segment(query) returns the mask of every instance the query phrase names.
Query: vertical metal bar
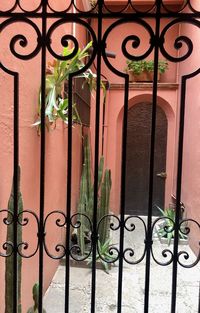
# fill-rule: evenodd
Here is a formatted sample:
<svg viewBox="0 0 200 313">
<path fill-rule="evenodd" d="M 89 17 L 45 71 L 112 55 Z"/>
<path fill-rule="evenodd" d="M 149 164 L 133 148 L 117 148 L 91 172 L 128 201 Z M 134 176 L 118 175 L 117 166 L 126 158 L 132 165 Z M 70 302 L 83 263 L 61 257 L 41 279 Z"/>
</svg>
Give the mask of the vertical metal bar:
<svg viewBox="0 0 200 313">
<path fill-rule="evenodd" d="M 65 313 L 69 313 L 69 293 L 70 271 L 70 256 L 69 252 L 70 246 L 70 225 L 71 203 L 71 195 L 72 173 L 72 114 L 73 116 L 72 107 L 72 76 L 69 76 L 68 85 L 68 97 L 69 101 L 68 110 L 68 151 L 67 172 L 67 205 L 66 209 L 67 213 L 67 219 L 66 240 L 66 257 L 65 278 Z"/>
<path fill-rule="evenodd" d="M 123 272 L 123 261 L 124 239 L 124 225 L 125 205 L 125 201 L 126 179 L 126 162 L 127 140 L 127 130 L 128 108 L 128 78 L 126 79 L 125 77 L 125 85 L 124 106 L 123 126 L 122 139 L 122 155 L 121 176 L 121 185 L 120 206 L 120 239 L 119 250 L 120 256 L 119 261 L 118 282 L 118 296 L 117 309 L 117 313 L 121 313 L 122 311 L 122 294 Z"/>
<path fill-rule="evenodd" d="M 175 220 L 174 241 L 174 247 L 173 251 L 174 257 L 173 261 L 172 278 L 172 292 L 171 309 L 171 313 L 175 313 L 176 311 L 176 305 L 177 283 L 177 270 L 178 262 L 177 264 L 178 256 L 178 245 L 179 227 L 179 223 L 181 211 L 180 204 L 181 200 L 181 196 L 182 174 L 182 170 L 183 150 L 184 128 L 185 105 L 186 81 L 186 78 L 184 77 L 182 78 L 181 87 L 181 99 L 180 110 L 179 131 L 178 153 L 178 158 L 177 163 L 178 161 L 177 172 L 176 197 L 176 213 Z"/>
<path fill-rule="evenodd" d="M 39 235 L 39 313 L 42 313 L 43 309 L 43 268 L 44 264 L 43 259 L 43 253 L 44 231 L 44 210 L 45 188 L 45 102 L 46 80 L 46 26 L 47 0 L 43 0 L 42 3 L 42 51 L 41 58 L 42 56 L 41 63 L 41 141 L 40 164 L 40 211 L 39 215 L 40 217 L 39 232 L 38 237 Z"/>
<path fill-rule="evenodd" d="M 198 307 L 198 311 L 196 312 L 200 313 L 200 281 L 199 284 L 199 294 Z"/>
<path fill-rule="evenodd" d="M 102 9 L 103 1 L 98 1 L 98 24 L 97 47 L 97 82 L 96 95 L 95 130 L 95 147 L 94 170 L 94 198 L 93 217 L 93 221 L 92 244 L 92 269 L 91 302 L 91 313 L 95 313 L 95 309 L 96 281 L 96 251 L 98 239 L 97 226 L 97 215 L 98 193 L 98 174 L 99 152 L 99 137 L 100 129 L 99 125 L 100 121 L 100 117 L 101 83 L 101 61 L 102 47 L 101 43 L 102 37 Z"/>
<path fill-rule="evenodd" d="M 13 244 L 14 248 L 13 257 L 13 313 L 17 313 L 18 311 L 18 270 L 17 272 L 18 266 L 18 259 L 17 238 L 18 216 L 18 175 L 19 153 L 19 77 L 18 73 L 15 73 L 14 78 L 14 125 L 13 129 L 14 143 L 14 177 L 14 206 L 13 227 Z"/>
<path fill-rule="evenodd" d="M 155 39 L 154 58 L 154 78 L 153 82 L 152 111 L 151 134 L 150 155 L 149 181 L 148 209 L 147 229 L 146 248 L 146 257 L 145 280 L 145 287 L 144 308 L 144 312 L 147 313 L 149 312 L 149 299 L 150 277 L 150 269 L 151 265 L 150 262 L 151 258 L 152 236 L 152 211 L 153 197 L 154 165 L 155 142 L 156 124 L 156 119 L 157 99 L 157 95 L 158 73 L 158 68 L 159 48 L 159 44 L 160 22 L 160 18 L 161 0 L 156 0 L 156 21 L 155 36 L 154 41 Z"/>
</svg>

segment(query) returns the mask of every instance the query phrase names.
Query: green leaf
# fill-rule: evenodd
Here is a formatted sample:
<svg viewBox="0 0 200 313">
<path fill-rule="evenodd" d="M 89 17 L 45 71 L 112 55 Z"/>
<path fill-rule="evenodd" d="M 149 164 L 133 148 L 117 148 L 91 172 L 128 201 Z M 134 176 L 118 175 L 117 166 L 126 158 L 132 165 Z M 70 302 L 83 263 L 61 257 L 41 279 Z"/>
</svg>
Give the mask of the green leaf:
<svg viewBox="0 0 200 313">
<path fill-rule="evenodd" d="M 59 103 L 59 107 L 58 110 L 60 111 L 61 110 L 62 111 L 67 109 L 68 107 L 68 98 L 64 98 L 66 99 L 60 99 Z"/>
<path fill-rule="evenodd" d="M 55 118 L 54 119 L 53 111 L 54 107 L 57 108 L 56 103 L 56 96 L 55 87 L 51 90 L 50 90 L 49 94 L 49 98 L 46 108 L 45 112 L 46 116 L 48 116 L 49 121 L 52 122 L 53 122 Z"/>
<path fill-rule="evenodd" d="M 91 46 L 92 47 L 93 42 L 91 40 L 79 54 L 79 58 L 82 59 L 84 57 L 88 56 L 88 50 Z"/>
<path fill-rule="evenodd" d="M 59 116 L 64 122 L 68 124 L 68 120 L 67 116 L 63 114 L 63 112 L 59 110 L 60 111 L 57 111 Z"/>
<path fill-rule="evenodd" d="M 164 217 L 165 215 L 165 211 L 160 208 L 160 207 L 156 205 L 157 209 L 161 212 Z"/>
<path fill-rule="evenodd" d="M 74 48 L 69 49 L 68 45 L 67 47 L 64 47 L 63 50 L 63 56 L 67 56 L 71 54 L 73 52 Z"/>
</svg>

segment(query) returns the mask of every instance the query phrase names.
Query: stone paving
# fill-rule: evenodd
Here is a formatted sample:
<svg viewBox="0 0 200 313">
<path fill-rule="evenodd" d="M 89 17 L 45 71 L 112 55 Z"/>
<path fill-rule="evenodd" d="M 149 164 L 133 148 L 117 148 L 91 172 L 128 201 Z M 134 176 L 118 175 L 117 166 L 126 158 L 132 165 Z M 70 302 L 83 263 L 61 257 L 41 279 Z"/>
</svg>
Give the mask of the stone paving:
<svg viewBox="0 0 200 313">
<path fill-rule="evenodd" d="M 122 281 L 123 291 L 122 313 L 143 313 L 145 274 L 145 260 L 137 264 L 131 265 L 124 261 L 123 279 Z M 149 307 L 150 307 L 149 313 L 170 313 L 171 290 L 172 270 L 172 265 L 164 266 L 158 265 L 152 258 L 151 262 L 150 299 Z M 200 263 L 192 268 L 186 268 L 178 266 L 177 313 L 200 313 L 198 310 L 200 278 Z M 96 313 L 112 313 L 117 312 L 118 268 L 118 263 L 110 269 L 109 274 L 97 268 L 96 277 Z M 79 313 L 90 312 L 91 283 L 91 270 L 87 268 L 70 267 L 70 313 Z M 65 281 L 65 266 L 60 265 L 44 298 L 44 307 L 48 313 L 64 313 Z M 129 260 L 135 260 L 139 259 L 143 252 L 142 235 L 142 227 L 137 224 L 138 234 L 134 237 L 132 232 L 126 232 L 125 237 L 125 248 L 131 247 L 137 252 L 134 256 L 129 258 Z M 163 262 L 170 257 L 168 252 L 168 257 L 162 256 L 162 250 L 170 248 L 166 245 L 162 244 L 155 238 L 153 245 L 154 254 L 156 259 Z M 190 264 L 195 261 L 195 256 L 188 245 L 181 245 L 180 250 L 188 252 L 190 256 L 188 260 L 180 259 L 186 264 Z M 113 242 L 117 243 L 118 235 L 116 232 L 113 238 Z M 174 244 L 170 244 L 171 251 Z"/>
</svg>

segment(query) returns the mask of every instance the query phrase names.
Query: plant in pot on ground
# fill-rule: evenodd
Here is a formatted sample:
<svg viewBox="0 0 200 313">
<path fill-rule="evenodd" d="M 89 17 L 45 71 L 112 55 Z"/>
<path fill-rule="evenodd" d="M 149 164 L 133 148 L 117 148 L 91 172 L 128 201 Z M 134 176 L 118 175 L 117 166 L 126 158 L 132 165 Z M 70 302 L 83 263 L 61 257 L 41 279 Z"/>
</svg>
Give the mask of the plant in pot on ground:
<svg viewBox="0 0 200 313">
<path fill-rule="evenodd" d="M 127 60 L 126 62 L 127 64 L 126 71 L 129 75 L 129 80 L 132 81 L 153 81 L 154 65 L 154 61 L 152 60 L 145 60 L 135 61 Z M 160 75 L 164 73 L 168 68 L 168 62 L 165 60 L 159 60 L 158 63 L 158 80 L 160 79 Z"/>
<path fill-rule="evenodd" d="M 157 232 L 160 239 L 165 238 L 167 239 L 167 242 L 169 246 L 171 242 L 173 238 L 174 240 L 175 226 L 175 222 L 176 212 L 174 207 L 170 207 L 163 210 L 160 207 L 156 206 L 162 215 L 163 216 L 163 220 L 162 221 L 159 225 L 157 229 Z M 186 223 L 181 223 L 182 219 L 182 217 L 179 224 L 181 226 L 178 233 L 179 235 L 179 239 L 183 239 L 187 240 L 187 227 Z"/>
<path fill-rule="evenodd" d="M 91 236 L 91 228 L 93 217 L 94 195 L 94 184 L 92 183 L 91 160 L 91 156 L 89 140 L 88 135 L 84 139 L 84 160 L 82 170 L 82 174 L 80 186 L 80 194 L 78 208 L 78 221 L 79 225 L 77 233 L 78 244 L 79 248 L 79 253 L 81 259 L 88 255 L 90 249 L 91 251 L 91 245 L 92 241 Z M 111 185 L 111 172 L 108 168 L 104 170 L 104 158 L 103 155 L 100 159 L 98 173 L 98 200 L 97 217 L 98 225 L 97 229 L 98 233 L 97 252 L 96 258 L 100 261 L 106 271 L 108 271 L 108 264 L 111 263 L 115 260 L 115 256 L 110 252 L 113 245 L 111 245 L 109 237 L 109 208 Z M 92 254 L 88 258 L 88 264 L 91 264 Z"/>
</svg>

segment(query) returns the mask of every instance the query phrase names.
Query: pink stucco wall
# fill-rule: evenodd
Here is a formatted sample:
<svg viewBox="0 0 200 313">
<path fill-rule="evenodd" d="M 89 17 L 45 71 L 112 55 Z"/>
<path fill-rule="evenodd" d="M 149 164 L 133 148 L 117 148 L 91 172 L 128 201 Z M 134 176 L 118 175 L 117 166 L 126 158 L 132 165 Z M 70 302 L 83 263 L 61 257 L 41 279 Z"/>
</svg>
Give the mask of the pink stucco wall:
<svg viewBox="0 0 200 313">
<path fill-rule="evenodd" d="M 185 121 L 184 139 L 183 160 L 182 190 L 182 201 L 185 206 L 185 217 L 193 219 L 200 223 L 200 198 L 199 194 L 200 182 L 200 177 L 199 173 L 200 165 L 200 153 L 199 142 L 200 126 L 199 122 L 200 110 L 200 94 L 199 90 L 200 78 L 199 74 L 193 78 L 187 80 L 186 89 Z M 199 59 L 200 44 L 199 40 L 200 34 L 199 28 L 188 24 L 181 24 L 181 34 L 187 36 L 192 40 L 194 47 L 192 55 L 185 61 L 180 64 L 180 83 L 182 75 L 187 75 L 197 70 L 200 66 L 200 57 Z M 190 243 L 194 251 L 198 254 L 199 248 L 199 237 L 200 235 L 198 227 L 194 223 L 190 223 L 191 230 L 190 239 Z M 193 2 L 194 7 L 199 7 L 199 1 L 197 0 Z M 174 183 L 174 191 L 175 189 L 175 181 Z"/>
<path fill-rule="evenodd" d="M 24 108 L 24 102 L 29 107 L 24 118 L 20 115 L 21 119 L 20 132 L 20 162 L 22 174 L 21 183 L 21 189 L 23 197 L 24 206 L 24 210 L 32 210 L 39 216 L 39 166 L 40 144 L 40 137 L 36 134 L 36 129 L 31 127 L 33 120 L 32 109 L 35 110 L 35 104 L 30 102 L 39 88 L 34 89 L 32 84 L 26 89 L 28 101 L 20 102 Z M 46 146 L 45 205 L 45 217 L 50 212 L 56 210 L 66 211 L 66 193 L 67 171 L 67 129 L 62 123 L 58 123 L 56 129 L 46 134 Z M 12 154 L 13 150 L 12 139 L 12 118 L 9 112 L 5 112 L 4 108 L 9 108 L 10 99 L 8 99 L 10 93 L 7 81 L 5 89 L 1 88 L 1 93 L 3 101 L 1 101 L 1 109 L 4 113 L 0 120 L 1 126 L 1 131 L 2 147 L 0 155 L 1 186 L 0 190 L 1 200 L 1 208 L 7 208 L 7 203 L 11 187 L 12 179 Z M 72 158 L 73 162 L 72 167 L 72 213 L 75 213 L 78 196 L 81 158 L 81 129 L 77 125 L 73 130 L 73 154 Z M 23 279 L 22 283 L 23 305 L 25 311 L 31 303 L 31 290 L 33 285 L 38 279 L 38 252 L 36 256 L 29 259 L 23 259 Z M 46 229 L 46 236 L 47 246 L 51 254 L 57 255 L 55 249 L 56 244 L 61 243 L 63 235 L 64 229 L 56 227 L 55 222 L 57 217 L 62 218 L 60 215 L 54 213 L 53 218 L 49 218 Z M 29 243 L 29 248 L 26 253 L 31 254 L 36 247 L 37 228 L 36 221 L 32 219 L 30 214 L 23 214 L 30 219 L 28 226 L 23 228 L 23 240 Z M 44 253 L 44 291 L 47 288 L 58 265 L 58 261 L 53 261 Z M 4 281 L 4 259 L 0 258 L 0 273 L 1 281 Z M 1 243 L 5 238 L 6 227 L 0 229 Z M 3 288 L 1 284 L 1 304 L 4 302 L 3 297 Z M 4 102 L 7 98 L 8 101 Z"/>
<path fill-rule="evenodd" d="M 24 208 L 34 210 L 38 215 L 39 199 L 39 178 L 40 140 L 35 129 L 29 126 L 35 121 L 38 90 L 40 83 L 40 54 L 30 61 L 18 61 L 8 51 L 9 37 L 21 31 L 32 38 L 26 50 L 31 51 L 35 38 L 30 29 L 15 26 L 6 31 L 6 36 L 1 34 L 0 44 L 3 57 L 3 64 L 10 69 L 19 72 L 20 86 L 20 162 L 22 170 L 22 179 L 21 186 L 24 202 Z M 187 209 L 187 216 L 199 220 L 199 204 L 198 189 L 200 185 L 198 170 L 200 152 L 198 148 L 198 135 L 200 128 L 198 121 L 200 95 L 199 95 L 196 87 L 200 82 L 198 76 L 188 82 L 186 105 L 186 119 L 185 142 L 183 166 L 183 201 Z M 66 204 L 67 156 L 67 129 L 62 123 L 58 123 L 56 129 L 46 134 L 46 171 L 45 216 L 50 212 L 57 209 L 65 211 Z M 119 212 L 121 150 L 121 135 L 123 111 L 123 88 L 112 88 L 107 95 L 104 131 L 104 153 L 107 167 L 111 168 L 113 185 L 112 186 L 111 211 Z M 0 190 L 0 208 L 6 208 L 11 186 L 13 169 L 13 161 L 12 157 L 13 149 L 12 126 L 13 103 L 10 97 L 13 92 L 13 79 L 1 71 L 0 80 L 1 101 L 0 105 L 1 109 L 0 122 L 1 133 L 0 164 L 1 181 Z M 174 191 L 173 187 L 175 148 L 176 127 L 178 90 L 174 88 L 167 89 L 160 87 L 158 91 L 158 103 L 165 111 L 168 121 L 167 166 L 166 197 L 166 206 L 171 200 L 171 195 Z M 126 36 L 133 33 L 133 23 L 125 23 L 126 27 L 120 26 L 112 31 L 107 43 L 107 49 L 116 53 L 116 59 L 110 61 L 114 67 L 123 72 L 127 60 L 123 56 L 121 50 L 122 39 Z M 75 211 L 78 194 L 80 173 L 81 153 L 81 132 L 77 125 L 73 130 L 73 157 L 72 212 Z M 31 303 L 31 287 L 38 279 L 38 254 L 34 257 L 23 261 L 23 294 L 27 294 L 23 299 L 24 311 Z M 63 234 L 56 228 L 55 219 L 49 219 L 47 227 L 47 242 L 51 253 L 55 253 L 54 249 L 55 244 L 59 242 Z M 151 99 L 152 90 L 144 87 L 141 91 L 140 88 L 131 89 L 129 93 L 129 108 L 137 103 Z M 197 38 L 198 32 L 184 25 L 180 28 L 174 27 L 167 38 L 167 46 L 170 53 L 177 54 L 173 47 L 173 39 L 181 30 L 181 34 L 187 33 L 190 38 Z M 46 289 L 57 267 L 58 262 L 52 260 L 45 254 L 44 289 Z M 30 218 L 30 224 L 24 230 L 24 239 L 30 243 L 30 251 L 34 250 L 35 245 L 36 223 Z M 183 63 L 180 67 L 180 74 L 194 70 L 193 65 L 198 68 L 199 57 L 197 53 L 191 61 Z M 175 64 L 170 64 L 170 68 L 162 82 L 175 83 L 177 79 L 178 70 Z M 111 84 L 123 84 L 123 79 L 118 77 L 109 71 L 103 63 L 102 72 L 108 79 Z M 137 51 L 142 52 L 147 48 L 148 32 L 143 32 L 141 47 Z M 80 26 L 75 29 L 79 41 L 85 41 L 85 30 Z M 94 117 L 95 111 L 93 102 L 91 108 L 91 131 L 96 126 Z M 0 258 L 0 280 L 4 282 L 4 259 Z M 61 26 L 59 32 L 71 33 L 73 29 L 71 22 L 68 26 Z M 61 9 L 66 7 L 66 1 L 53 2 L 56 7 Z M 60 49 L 59 36 L 56 36 L 54 44 L 59 54 Z M 5 228 L 0 228 L 0 239 L 5 240 Z M 134 25 L 134 33 L 139 36 L 142 28 Z M 197 241 L 191 239 L 192 248 L 197 251 Z M 111 22 L 108 18 L 103 25 L 105 31 Z M 0 298 L 0 303 L 4 302 L 4 294 L 1 289 Z M 193 239 L 197 233 L 192 227 Z M 39 1 L 32 1 L 31 5 L 37 4 Z M 24 48 L 18 47 L 21 52 Z M 100 137 L 103 132 L 100 128 Z M 91 140 L 94 144 L 94 135 Z M 103 104 L 101 100 L 101 113 Z M 2 306 L 0 312 L 4 313 Z M 48 60 L 52 59 L 48 54 Z M 100 125 L 102 120 L 101 114 Z"/>
<path fill-rule="evenodd" d="M 105 121 L 104 126 L 105 134 L 104 139 L 104 153 L 106 161 L 106 166 L 111 169 L 112 176 L 111 211 L 118 213 L 120 208 L 120 189 L 121 167 L 122 121 L 123 117 L 124 93 L 124 82 L 123 78 L 119 77 L 109 70 L 103 61 L 102 68 L 102 74 L 105 75 L 111 85 L 111 89 L 107 93 Z M 161 79 L 161 83 L 158 89 L 158 103 L 163 109 L 167 117 L 168 122 L 167 147 L 167 162 L 166 167 L 167 175 L 165 191 L 165 203 L 166 207 L 171 201 L 173 183 L 174 165 L 176 117 L 178 92 L 177 77 L 177 67 L 175 63 L 169 63 L 169 69 Z M 124 38 L 132 34 L 136 35 L 141 39 L 141 43 L 138 49 L 131 49 L 131 41 L 127 46 L 128 52 L 138 55 L 144 53 L 149 47 L 149 34 L 143 27 L 133 22 L 127 22 L 111 30 L 106 43 L 108 52 L 113 52 L 117 55 L 115 59 L 108 59 L 112 66 L 119 71 L 124 72 L 126 65 L 126 59 L 122 53 L 121 46 Z M 147 87 L 143 84 L 141 89 L 141 85 L 129 89 L 129 108 L 135 104 L 144 101 L 151 101 L 152 97 L 152 88 Z M 177 55 L 177 51 L 173 48 L 174 40 L 180 31 L 177 25 L 169 31 L 166 37 L 166 43 L 165 47 L 170 54 Z M 104 20 L 103 29 L 105 31 L 114 20 Z M 154 29 L 155 26 L 153 21 L 148 20 L 147 22 Z M 161 29 L 165 26 L 168 21 L 162 22 Z M 93 27 L 96 28 L 95 21 L 92 22 Z M 153 53 L 147 59 L 153 59 Z M 160 60 L 165 58 L 160 55 Z"/>
<path fill-rule="evenodd" d="M 137 56 L 141 55 L 147 51 L 150 47 L 149 41 L 150 37 L 148 31 L 140 24 L 135 22 L 131 22 L 127 20 L 125 23 L 118 25 L 111 30 L 107 38 L 106 45 L 107 50 L 116 54 L 116 59 L 107 59 L 113 67 L 119 71 L 124 72 L 126 65 L 126 58 L 123 54 L 122 49 L 122 45 L 123 41 L 127 36 L 132 35 L 138 36 L 140 40 L 140 44 L 137 49 L 132 48 L 132 42 L 131 40 L 127 43 L 126 48 L 129 53 Z M 167 50 L 175 55 L 177 54 L 177 52 L 172 45 L 174 44 L 173 39 L 178 33 L 178 25 L 174 26 L 167 34 L 165 40 L 166 42 L 165 46 Z M 176 64 L 170 62 L 169 69 L 161 79 L 162 82 L 176 82 L 177 78 L 177 71 Z M 102 72 L 107 78 L 110 83 L 122 83 L 125 81 L 123 79 L 112 72 L 104 65 L 104 62 L 102 62 Z M 115 21 L 111 19 L 106 19 L 103 24 L 103 32 Z M 146 19 L 145 22 L 150 25 L 153 31 L 155 31 L 155 20 Z M 169 21 L 165 20 L 161 24 L 161 29 L 165 28 L 164 27 Z M 153 59 L 153 51 L 146 59 Z M 95 29 L 96 29 L 95 21 L 93 21 L 92 24 Z M 160 59 L 165 59 L 164 57 L 160 55 Z"/>
<path fill-rule="evenodd" d="M 194 42 L 194 50 L 192 56 L 186 61 L 180 64 L 172 63 L 169 64 L 169 70 L 161 81 L 164 83 L 180 83 L 180 87 L 171 88 L 170 84 L 168 89 L 161 86 L 158 89 L 158 95 L 157 102 L 163 109 L 167 117 L 168 123 L 166 171 L 167 175 L 165 193 L 165 206 L 167 207 L 173 200 L 172 196 L 176 193 L 177 150 L 179 125 L 180 94 L 181 88 L 181 76 L 193 72 L 199 68 L 199 50 L 200 52 L 199 39 L 200 33 L 198 28 L 194 26 L 189 26 L 187 22 L 175 26 L 168 31 L 165 38 L 165 47 L 170 55 L 177 56 L 187 52 L 187 48 L 185 44 L 180 51 L 175 51 L 174 46 L 174 40 L 180 35 L 186 35 Z M 200 165 L 200 152 L 198 147 L 199 123 L 199 110 L 200 96 L 198 90 L 198 86 L 200 81 L 199 75 L 187 81 L 185 125 L 184 148 L 183 162 L 182 195 L 181 201 L 185 204 L 186 210 L 185 216 L 200 222 L 199 206 L 200 202 L 199 191 L 200 182 L 198 169 Z M 121 152 L 121 141 L 123 112 L 124 94 L 123 78 L 117 76 L 109 70 L 104 63 L 101 72 L 106 76 L 112 87 L 108 92 L 107 97 L 105 121 L 103 126 L 105 131 L 104 144 L 104 151 L 106 162 L 106 167 L 111 168 L 112 176 L 111 211 L 118 213 L 120 204 Z M 123 72 L 126 65 L 126 60 L 121 50 L 121 45 L 124 38 L 131 34 L 138 35 L 141 40 L 141 43 L 138 49 L 131 49 L 131 42 L 127 45 L 128 51 L 137 54 L 144 52 L 148 47 L 149 37 L 147 32 L 139 25 L 127 22 L 122 25 L 119 25 L 111 31 L 107 41 L 107 50 L 115 53 L 117 58 L 108 60 L 116 70 Z M 138 86 L 129 90 L 129 108 L 139 102 L 151 100 L 152 90 L 148 88 Z M 190 245 L 197 254 L 199 248 L 199 230 L 195 223 L 190 223 L 191 228 L 190 239 Z M 108 19 L 103 24 L 103 31 L 105 31 L 113 21 Z M 199 1 L 192 1 L 194 8 L 199 8 Z M 161 23 L 161 31 L 167 22 L 167 21 Z M 96 24 L 94 20 L 91 25 L 96 29 Z M 153 28 L 156 26 L 153 23 L 148 21 Z M 114 4 L 113 0 L 106 3 Z M 124 1 L 116 1 L 115 3 L 121 3 Z M 173 4 L 172 1 L 168 1 L 168 4 Z M 180 5 L 184 1 L 179 1 Z M 153 1 L 145 1 L 149 3 Z M 153 58 L 152 54 L 149 58 Z M 140 35 L 142 32 L 142 39 Z"/>
<path fill-rule="evenodd" d="M 1 50 L 1 60 L 4 66 L 11 70 L 19 73 L 19 161 L 21 168 L 21 189 L 23 197 L 24 206 L 24 210 L 33 210 L 38 216 L 39 212 L 39 186 L 40 150 L 40 139 L 35 128 L 31 126 L 36 119 L 37 111 L 38 92 L 41 80 L 40 75 L 41 55 L 40 53 L 31 60 L 25 61 L 21 61 L 16 58 L 10 53 L 9 44 L 11 37 L 17 34 L 24 34 L 28 39 L 28 44 L 26 48 L 22 48 L 17 43 L 16 47 L 17 51 L 25 54 L 32 52 L 36 44 L 36 37 L 34 31 L 24 23 L 15 23 L 4 30 L 1 34 L 0 42 Z M 66 212 L 66 193 L 67 171 L 67 137 L 68 131 L 66 126 L 61 123 L 57 123 L 56 129 L 46 133 L 45 193 L 45 218 L 50 211 L 59 210 Z M 0 123 L 1 134 L 0 163 L 1 182 L 0 187 L 0 208 L 7 208 L 7 203 L 11 189 L 13 170 L 13 78 L 1 70 L 0 79 L 1 108 Z M 73 129 L 72 176 L 72 202 L 71 213 L 75 212 L 77 203 L 79 188 L 79 182 L 81 170 L 82 140 L 81 131 L 80 127 L 76 125 Z M 23 313 L 32 303 L 32 287 L 38 279 L 38 253 L 29 259 L 23 259 L 22 287 L 22 297 Z M 55 246 L 63 240 L 65 229 L 56 227 L 55 220 L 61 215 L 53 215 L 48 221 L 46 227 L 46 242 L 50 253 L 56 255 Z M 36 221 L 32 218 L 30 214 L 24 214 L 24 217 L 29 217 L 29 224 L 23 228 L 23 240 L 29 243 L 29 248 L 24 253 L 28 255 L 32 253 L 36 247 L 37 227 Z M 52 260 L 44 252 L 44 291 L 46 290 L 55 272 L 58 265 L 58 261 Z M 62 50 L 60 43 L 61 36 L 67 33 L 72 34 L 72 22 L 59 27 L 53 39 L 53 45 L 57 53 L 61 54 Z M 4 264 L 5 260 L 1 256 L 0 261 L 0 280 L 4 283 Z M 1 282 L 0 302 L 0 312 L 3 313 L 4 293 L 4 286 Z M 3 242 L 5 241 L 6 227 L 0 227 L 0 233 L 1 251 Z M 79 42 L 83 38 L 82 44 L 85 41 L 83 29 L 79 29 Z M 32 10 L 39 2 L 35 0 L 30 3 Z M 66 6 L 66 0 L 59 1 L 60 8 Z M 53 57 L 47 54 L 47 61 L 52 61 Z M 4 3 L 5 9 L 9 7 L 9 2 Z M 41 25 L 38 20 L 37 24 L 40 29 Z M 4 216 L 1 215 L 1 224 Z M 24 4 L 28 10 L 27 2 Z"/>
<path fill-rule="evenodd" d="M 107 166 L 111 168 L 113 181 L 112 194 L 111 209 L 115 212 L 119 212 L 120 187 L 121 167 L 122 128 L 123 110 L 122 106 L 123 100 L 123 92 L 120 90 L 111 90 L 109 93 L 109 112 L 107 118 L 107 152 L 106 154 Z M 170 92 L 166 90 L 159 89 L 157 102 L 163 109 L 167 117 L 168 121 L 168 132 L 167 136 L 168 140 L 167 145 L 167 156 L 166 173 L 167 171 L 166 188 L 165 192 L 166 194 L 165 201 L 166 205 L 171 201 L 171 197 L 173 177 L 174 150 L 175 138 L 175 121 L 176 107 L 177 91 L 176 89 Z M 143 89 L 141 94 L 141 89 L 135 90 L 130 92 L 129 108 L 135 104 L 142 102 L 147 102 L 151 101 L 151 91 Z M 111 107 L 111 102 L 113 104 Z M 115 152 L 113 155 L 113 150 Z"/>
<path fill-rule="evenodd" d="M 183 166 L 182 202 L 185 204 L 186 210 L 185 216 L 200 222 L 199 205 L 199 187 L 200 185 L 198 168 L 200 164 L 200 153 L 198 146 L 199 123 L 198 121 L 200 96 L 198 92 L 199 79 L 199 75 L 187 81 L 186 104 L 185 127 Z M 105 66 L 103 66 L 102 72 L 113 86 L 108 92 L 106 108 L 105 129 L 105 147 L 106 163 L 107 167 L 111 168 L 112 178 L 111 211 L 118 213 L 120 208 L 120 189 L 121 167 L 121 141 L 123 112 L 124 94 L 123 78 L 118 77 L 114 74 Z M 158 95 L 157 102 L 163 109 L 167 117 L 168 123 L 167 146 L 167 154 L 166 169 L 167 175 L 165 193 L 165 206 L 167 207 L 172 200 L 172 197 L 175 193 L 175 187 L 177 164 L 177 150 L 179 123 L 180 94 L 181 88 L 171 88 L 170 84 L 168 89 L 161 85 L 158 89 Z M 200 48 L 198 39 L 200 34 L 198 28 L 185 23 L 181 25 L 177 25 L 170 30 L 165 38 L 166 48 L 170 55 L 177 56 L 182 53 L 186 53 L 187 48 L 184 44 L 181 51 L 174 51 L 174 40 L 180 35 L 186 35 L 193 40 L 194 46 L 194 50 L 192 56 L 186 61 L 176 66 L 176 63 L 169 63 L 169 69 L 161 82 L 168 83 L 181 83 L 181 76 L 193 72 L 199 68 L 199 52 Z M 138 35 L 141 33 L 141 27 L 133 23 L 126 23 L 112 30 L 107 41 L 107 50 L 116 53 L 116 59 L 108 59 L 113 67 L 120 71 L 124 70 L 126 64 L 121 49 L 121 44 L 124 37 L 131 34 Z M 129 108 L 139 102 L 151 100 L 152 90 L 141 86 L 129 89 Z M 190 245 L 197 254 L 199 248 L 199 230 L 195 223 L 190 223 L 191 228 L 190 239 Z M 129 52 L 138 53 L 142 53 L 148 46 L 148 34 L 143 31 L 140 48 L 134 51 L 127 45 Z M 111 20 L 108 20 L 103 23 L 104 30 L 110 25 Z M 199 7 L 198 1 L 193 1 L 194 7 Z M 161 29 L 165 26 L 163 22 Z M 95 28 L 95 21 L 93 23 Z"/>
</svg>

